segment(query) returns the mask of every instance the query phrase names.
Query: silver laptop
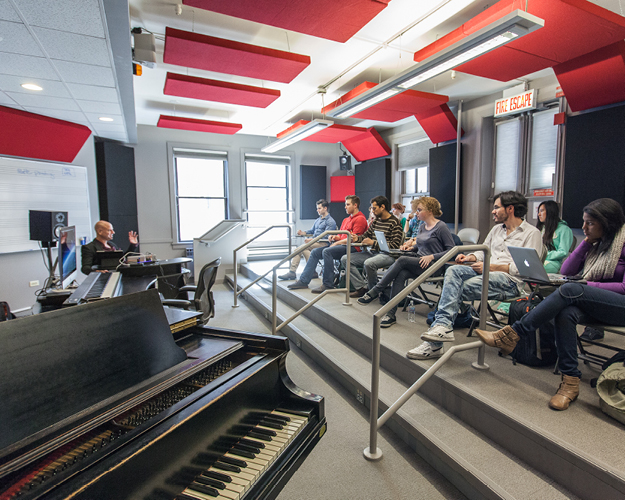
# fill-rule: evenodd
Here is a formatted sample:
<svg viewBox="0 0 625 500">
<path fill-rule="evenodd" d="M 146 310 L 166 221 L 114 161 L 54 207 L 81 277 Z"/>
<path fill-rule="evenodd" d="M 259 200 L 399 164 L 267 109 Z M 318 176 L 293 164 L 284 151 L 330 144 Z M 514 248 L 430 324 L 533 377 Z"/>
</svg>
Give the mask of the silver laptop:
<svg viewBox="0 0 625 500">
<path fill-rule="evenodd" d="M 407 250 L 394 249 L 390 249 L 384 233 L 383 231 L 374 231 L 381 252 L 388 254 L 392 256 L 398 256 L 406 254 L 410 254 L 415 255 L 414 252 Z"/>
<path fill-rule="evenodd" d="M 569 282 L 573 282 L 586 283 L 580 276 L 567 276 L 560 274 L 548 274 L 545 269 L 542 261 L 534 248 L 508 246 L 508 249 L 518 269 L 520 276 L 526 280 L 543 284 L 560 285 Z"/>
</svg>

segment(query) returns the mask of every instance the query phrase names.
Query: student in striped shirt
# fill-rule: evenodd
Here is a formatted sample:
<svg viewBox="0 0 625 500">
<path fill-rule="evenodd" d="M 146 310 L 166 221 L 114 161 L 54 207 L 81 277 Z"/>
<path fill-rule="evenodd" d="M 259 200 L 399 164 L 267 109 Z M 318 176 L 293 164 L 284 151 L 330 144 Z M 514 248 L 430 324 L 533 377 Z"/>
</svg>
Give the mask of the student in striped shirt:
<svg viewBox="0 0 625 500">
<path fill-rule="evenodd" d="M 362 297 L 368 290 L 373 288 L 377 282 L 377 273 L 378 269 L 391 266 L 395 261 L 393 257 L 379 252 L 379 248 L 374 231 L 383 231 L 390 249 L 398 249 L 402 243 L 403 235 L 403 230 L 399 221 L 389 210 L 391 206 L 389 200 L 383 196 L 377 196 L 371 200 L 371 207 L 375 217 L 364 234 L 359 236 L 355 234 L 352 235 L 352 242 L 371 247 L 368 249 L 351 255 L 350 268 L 350 281 L 357 290 L 349 295 L 353 297 Z M 358 270 L 356 266 L 363 266 L 367 282 Z M 345 268 L 347 256 L 341 257 L 341 262 Z"/>
</svg>

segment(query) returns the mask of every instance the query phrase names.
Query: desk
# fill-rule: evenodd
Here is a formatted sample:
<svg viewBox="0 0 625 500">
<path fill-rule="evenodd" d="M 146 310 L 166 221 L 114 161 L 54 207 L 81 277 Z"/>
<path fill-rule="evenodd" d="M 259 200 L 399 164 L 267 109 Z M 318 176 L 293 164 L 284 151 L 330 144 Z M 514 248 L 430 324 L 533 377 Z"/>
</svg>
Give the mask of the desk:
<svg viewBox="0 0 625 500">
<path fill-rule="evenodd" d="M 170 259 L 162 260 L 149 263 L 137 264 L 129 264 L 121 265 L 116 269 L 125 277 L 135 276 L 134 277 L 151 275 L 152 276 L 162 276 L 174 274 L 179 274 L 183 272 L 181 265 L 192 262 L 192 258 L 181 257 Z"/>
</svg>

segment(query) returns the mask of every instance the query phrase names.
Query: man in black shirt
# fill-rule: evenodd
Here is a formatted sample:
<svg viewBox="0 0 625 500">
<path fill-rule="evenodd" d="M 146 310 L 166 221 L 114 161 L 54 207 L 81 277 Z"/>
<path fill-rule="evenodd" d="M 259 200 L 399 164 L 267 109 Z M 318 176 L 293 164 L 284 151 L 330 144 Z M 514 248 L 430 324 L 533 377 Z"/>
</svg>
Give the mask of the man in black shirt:
<svg viewBox="0 0 625 500">
<path fill-rule="evenodd" d="M 81 270 L 83 274 L 89 274 L 91 271 L 96 259 L 96 252 L 101 251 L 121 250 L 112 240 L 114 233 L 112 224 L 106 221 L 100 220 L 95 224 L 96 238 L 88 244 L 82 246 L 81 251 Z M 126 251 L 128 253 L 137 251 L 138 247 L 138 237 L 137 232 L 129 231 L 128 236 L 130 245 Z"/>
</svg>

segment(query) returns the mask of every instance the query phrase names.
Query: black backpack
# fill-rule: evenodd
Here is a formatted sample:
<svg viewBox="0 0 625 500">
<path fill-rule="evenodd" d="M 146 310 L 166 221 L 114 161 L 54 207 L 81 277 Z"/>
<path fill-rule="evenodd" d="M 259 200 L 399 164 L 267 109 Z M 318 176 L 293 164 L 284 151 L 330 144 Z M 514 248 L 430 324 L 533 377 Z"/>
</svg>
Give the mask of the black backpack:
<svg viewBox="0 0 625 500">
<path fill-rule="evenodd" d="M 530 366 L 550 366 L 555 364 L 558 359 L 555 342 L 555 326 L 553 321 L 549 321 L 539 327 L 539 329 L 529 335 L 522 335 L 518 332 L 520 338 L 515 348 L 510 355 L 514 364 L 519 363 Z M 512 325 L 539 304 L 543 299 L 539 295 L 532 293 L 529 297 L 518 299 L 511 303 L 509 313 L 509 325 Z"/>
</svg>

